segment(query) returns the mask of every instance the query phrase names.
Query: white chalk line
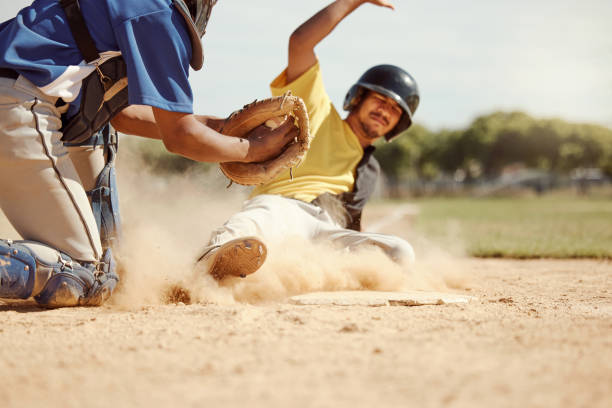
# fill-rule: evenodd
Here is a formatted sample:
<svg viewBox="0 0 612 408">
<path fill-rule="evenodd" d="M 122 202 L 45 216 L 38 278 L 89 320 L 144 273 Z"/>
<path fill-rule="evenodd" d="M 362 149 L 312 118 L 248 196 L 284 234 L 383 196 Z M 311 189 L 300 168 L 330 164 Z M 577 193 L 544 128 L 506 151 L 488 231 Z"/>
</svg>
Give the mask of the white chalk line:
<svg viewBox="0 0 612 408">
<path fill-rule="evenodd" d="M 386 227 L 400 220 L 406 216 L 415 216 L 419 214 L 419 209 L 417 205 L 411 204 L 402 204 L 389 214 L 383 217 L 377 221 L 369 225 L 365 229 L 369 232 L 379 232 Z"/>
</svg>

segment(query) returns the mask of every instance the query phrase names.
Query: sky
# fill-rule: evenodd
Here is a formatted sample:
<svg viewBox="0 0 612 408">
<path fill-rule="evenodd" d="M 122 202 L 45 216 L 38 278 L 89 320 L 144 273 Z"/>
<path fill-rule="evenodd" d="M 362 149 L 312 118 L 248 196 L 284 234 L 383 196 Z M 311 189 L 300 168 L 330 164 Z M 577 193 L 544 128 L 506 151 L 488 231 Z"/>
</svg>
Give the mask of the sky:
<svg viewBox="0 0 612 408">
<path fill-rule="evenodd" d="M 386 63 L 397 65 L 411 73 L 419 86 L 422 101 L 415 115 L 416 122 L 433 129 L 466 127 L 475 117 L 497 110 L 521 110 L 540 118 L 558 117 L 569 121 L 597 123 L 612 128 L 612 3 L 608 0 L 441 0 L 417 1 L 395 0 L 395 11 L 365 3 L 344 20 L 314 49 L 320 62 L 327 91 L 339 111 L 346 92 L 365 70 L 375 65 Z M 205 64 L 203 70 L 190 72 L 195 113 L 223 116 L 249 102 L 269 96 L 269 82 L 286 67 L 288 39 L 294 29 L 330 2 L 317 0 L 219 0 L 213 11 L 204 40 Z M 19 9 L 31 3 L 26 0 L 1 0 L 0 22 L 13 17 Z"/>
</svg>

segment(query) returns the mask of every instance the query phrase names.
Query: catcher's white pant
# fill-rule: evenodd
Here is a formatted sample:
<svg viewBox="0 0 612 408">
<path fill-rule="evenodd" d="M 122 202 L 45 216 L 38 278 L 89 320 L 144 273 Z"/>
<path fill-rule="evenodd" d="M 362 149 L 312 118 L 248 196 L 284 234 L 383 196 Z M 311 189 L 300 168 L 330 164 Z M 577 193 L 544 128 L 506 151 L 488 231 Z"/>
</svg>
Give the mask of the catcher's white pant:
<svg viewBox="0 0 612 408">
<path fill-rule="evenodd" d="M 56 99 L 43 94 L 30 82 L 21 76 L 17 80 L 0 77 L 0 207 L 18 233 L 25 239 L 44 243 L 62 251 L 78 261 L 95 262 L 101 258 L 102 250 L 98 229 L 85 191 L 94 187 L 96 178 L 105 164 L 102 148 L 80 147 L 66 149 L 62 142 L 60 112 L 55 106 Z"/>
<path fill-rule="evenodd" d="M 336 223 L 326 211 L 316 205 L 278 195 L 259 195 L 245 202 L 241 211 L 235 214 L 221 227 L 213 231 L 209 245 L 214 246 L 223 244 L 233 239 L 248 236 L 255 236 L 268 243 L 277 242 L 287 237 L 298 236 L 308 240 L 319 241 L 327 240 L 346 248 L 352 250 L 365 245 L 375 245 L 383 249 L 391 259 L 399 263 L 406 263 L 413 262 L 415 257 L 412 246 L 404 240 L 395 236 L 376 233 L 360 232 L 343 228 Z"/>
</svg>

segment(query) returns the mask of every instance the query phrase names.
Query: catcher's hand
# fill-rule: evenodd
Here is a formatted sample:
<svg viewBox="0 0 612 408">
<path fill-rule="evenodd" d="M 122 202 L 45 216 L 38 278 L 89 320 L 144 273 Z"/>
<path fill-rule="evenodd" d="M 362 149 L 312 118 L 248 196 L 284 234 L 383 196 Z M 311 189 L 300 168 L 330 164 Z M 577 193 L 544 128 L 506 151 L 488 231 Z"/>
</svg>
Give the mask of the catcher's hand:
<svg viewBox="0 0 612 408">
<path fill-rule="evenodd" d="M 223 173 L 234 182 L 245 185 L 255 185 L 264 183 L 274 178 L 282 171 L 287 168 L 291 168 L 299 164 L 310 145 L 310 138 L 308 119 L 305 106 L 301 99 L 288 92 L 282 96 L 256 101 L 231 114 L 226 120 L 220 133 L 248 139 L 251 145 L 248 155 L 250 159 L 259 161 L 250 163 L 234 162 L 221 163 L 220 167 Z M 278 137 L 267 140 L 267 136 L 284 134 L 288 137 Z"/>
<path fill-rule="evenodd" d="M 277 117 L 279 118 L 269 119 L 263 124 L 256 127 L 244 136 L 249 142 L 249 149 L 247 157 L 243 162 L 260 162 L 268 160 L 278 156 L 285 146 L 299 135 L 299 128 L 295 126 L 293 118 L 285 117 Z"/>
</svg>

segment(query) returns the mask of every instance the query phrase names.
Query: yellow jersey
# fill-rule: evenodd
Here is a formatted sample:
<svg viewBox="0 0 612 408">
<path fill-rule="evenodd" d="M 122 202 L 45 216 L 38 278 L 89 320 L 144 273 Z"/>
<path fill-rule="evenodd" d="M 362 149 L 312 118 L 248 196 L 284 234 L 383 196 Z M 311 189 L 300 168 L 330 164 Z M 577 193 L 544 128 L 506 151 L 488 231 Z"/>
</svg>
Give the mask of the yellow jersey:
<svg viewBox="0 0 612 408">
<path fill-rule="evenodd" d="M 251 193 L 251 197 L 262 194 L 275 194 L 310 202 L 323 193 L 339 194 L 352 191 L 355 180 L 355 170 L 363 155 L 363 149 L 357 137 L 333 106 L 323 84 L 319 63 L 318 62 L 290 84 L 286 84 L 286 70 L 273 80 L 270 86 L 273 96 L 283 95 L 288 90 L 304 100 L 309 117 L 310 132 L 313 137 L 310 148 L 301 164 L 292 170 L 293 177 L 292 181 L 289 170 L 284 171 L 272 181 L 256 187 Z"/>
</svg>

